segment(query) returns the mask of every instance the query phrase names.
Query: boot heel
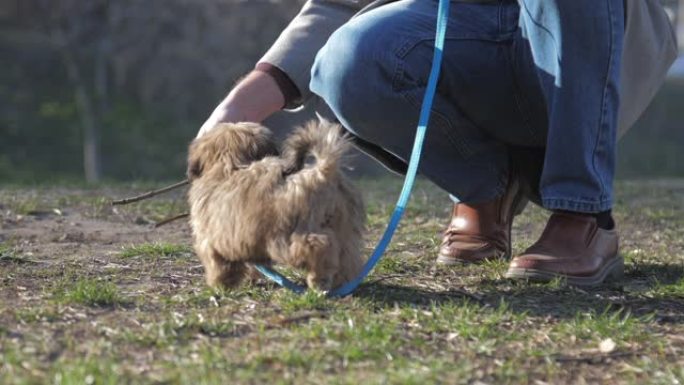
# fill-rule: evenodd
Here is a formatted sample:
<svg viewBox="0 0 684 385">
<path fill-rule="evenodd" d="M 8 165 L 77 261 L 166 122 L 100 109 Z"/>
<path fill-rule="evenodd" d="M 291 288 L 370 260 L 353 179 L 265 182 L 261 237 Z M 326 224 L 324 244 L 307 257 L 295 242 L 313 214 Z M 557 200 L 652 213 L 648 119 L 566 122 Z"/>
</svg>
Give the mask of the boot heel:
<svg viewBox="0 0 684 385">
<path fill-rule="evenodd" d="M 622 256 L 617 256 L 618 260 L 610 268 L 610 270 L 607 275 L 605 281 L 607 282 L 611 281 L 616 282 L 620 281 L 624 279 L 624 260 Z"/>
</svg>

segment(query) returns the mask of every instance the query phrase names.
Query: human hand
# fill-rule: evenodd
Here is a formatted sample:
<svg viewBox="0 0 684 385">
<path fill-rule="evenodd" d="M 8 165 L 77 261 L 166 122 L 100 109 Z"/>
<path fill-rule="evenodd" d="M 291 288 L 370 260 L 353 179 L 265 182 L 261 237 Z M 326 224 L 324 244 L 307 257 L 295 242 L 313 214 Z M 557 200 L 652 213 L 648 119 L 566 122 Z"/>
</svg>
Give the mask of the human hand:
<svg viewBox="0 0 684 385">
<path fill-rule="evenodd" d="M 228 95 L 215 109 L 210 116 L 201 127 L 197 135 L 199 137 L 210 131 L 214 127 L 220 123 L 240 122 L 244 121 L 255 122 L 260 122 L 279 110 L 284 106 L 285 100 L 283 94 L 275 80 L 267 73 L 259 71 L 253 71 L 241 80 L 238 84 Z"/>
</svg>

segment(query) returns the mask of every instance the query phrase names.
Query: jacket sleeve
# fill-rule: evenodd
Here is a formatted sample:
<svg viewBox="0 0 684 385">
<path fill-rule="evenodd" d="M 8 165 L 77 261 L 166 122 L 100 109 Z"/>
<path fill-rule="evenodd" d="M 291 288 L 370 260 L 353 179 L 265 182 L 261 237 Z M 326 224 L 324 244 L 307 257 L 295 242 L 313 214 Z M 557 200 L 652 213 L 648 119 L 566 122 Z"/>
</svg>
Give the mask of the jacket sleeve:
<svg viewBox="0 0 684 385">
<path fill-rule="evenodd" d="M 675 30 L 659 1 L 655 0 L 625 0 L 626 20 L 626 28 L 622 58 L 620 90 L 620 105 L 618 117 L 618 136 L 621 137 L 637 120 L 652 100 L 660 87 L 664 82 L 669 68 L 676 59 L 678 51 Z"/>
<path fill-rule="evenodd" d="M 269 63 L 283 72 L 294 84 L 298 89 L 300 97 L 296 100 L 288 101 L 286 108 L 292 108 L 302 104 L 312 95 L 309 89 L 310 71 L 317 53 L 334 31 L 346 22 L 363 7 L 371 2 L 371 0 L 308 0 L 301 10 L 266 53 L 259 61 L 259 63 Z"/>
</svg>

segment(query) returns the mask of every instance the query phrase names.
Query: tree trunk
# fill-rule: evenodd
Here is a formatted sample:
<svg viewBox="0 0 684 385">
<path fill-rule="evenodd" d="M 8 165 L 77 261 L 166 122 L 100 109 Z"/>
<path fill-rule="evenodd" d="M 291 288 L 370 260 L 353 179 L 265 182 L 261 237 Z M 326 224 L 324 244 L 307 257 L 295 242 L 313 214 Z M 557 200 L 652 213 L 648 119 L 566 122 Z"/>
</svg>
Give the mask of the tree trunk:
<svg viewBox="0 0 684 385">
<path fill-rule="evenodd" d="M 97 113 L 94 103 L 88 92 L 88 89 L 75 58 L 67 44 L 61 44 L 60 49 L 61 56 L 74 90 L 74 96 L 79 112 L 79 116 L 83 130 L 83 157 L 85 178 L 87 182 L 97 182 L 101 179 L 100 166 L 99 141 L 99 133 Z"/>
</svg>

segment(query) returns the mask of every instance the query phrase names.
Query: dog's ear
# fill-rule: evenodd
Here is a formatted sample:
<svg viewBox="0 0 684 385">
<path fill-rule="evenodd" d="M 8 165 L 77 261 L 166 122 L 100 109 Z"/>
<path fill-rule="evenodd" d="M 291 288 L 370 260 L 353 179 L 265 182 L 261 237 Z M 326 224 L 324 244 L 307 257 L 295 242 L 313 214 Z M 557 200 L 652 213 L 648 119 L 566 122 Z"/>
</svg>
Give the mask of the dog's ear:
<svg viewBox="0 0 684 385">
<path fill-rule="evenodd" d="M 259 160 L 269 156 L 280 156 L 280 150 L 277 145 L 269 136 L 260 144 L 260 148 L 254 156 L 254 160 Z"/>
<path fill-rule="evenodd" d="M 270 156 L 280 156 L 280 151 L 276 143 L 272 140 L 270 131 L 262 130 L 256 132 L 250 132 L 250 135 L 234 136 L 233 146 L 240 151 L 231 151 L 231 158 L 233 169 L 243 169 L 249 167 L 252 163 L 263 159 Z M 242 141 L 241 145 L 236 145 L 238 140 Z"/>
<path fill-rule="evenodd" d="M 189 146 L 187 166 L 187 176 L 189 180 L 193 180 L 200 177 L 203 171 L 203 167 L 204 167 L 201 154 L 201 151 L 199 151 L 197 142 L 195 141 Z"/>
<path fill-rule="evenodd" d="M 227 175 L 236 170 L 248 167 L 252 163 L 268 156 L 274 156 L 279 154 L 278 148 L 271 138 L 271 132 L 267 128 L 255 123 L 241 123 L 229 124 L 219 125 L 201 137 L 194 140 L 189 146 L 187 176 L 191 180 L 201 177 L 206 172 L 218 165 L 221 169 Z"/>
<path fill-rule="evenodd" d="M 195 179 L 201 176 L 202 170 L 202 165 L 199 159 L 198 159 L 188 163 L 187 173 L 187 177 L 191 180 Z"/>
</svg>

